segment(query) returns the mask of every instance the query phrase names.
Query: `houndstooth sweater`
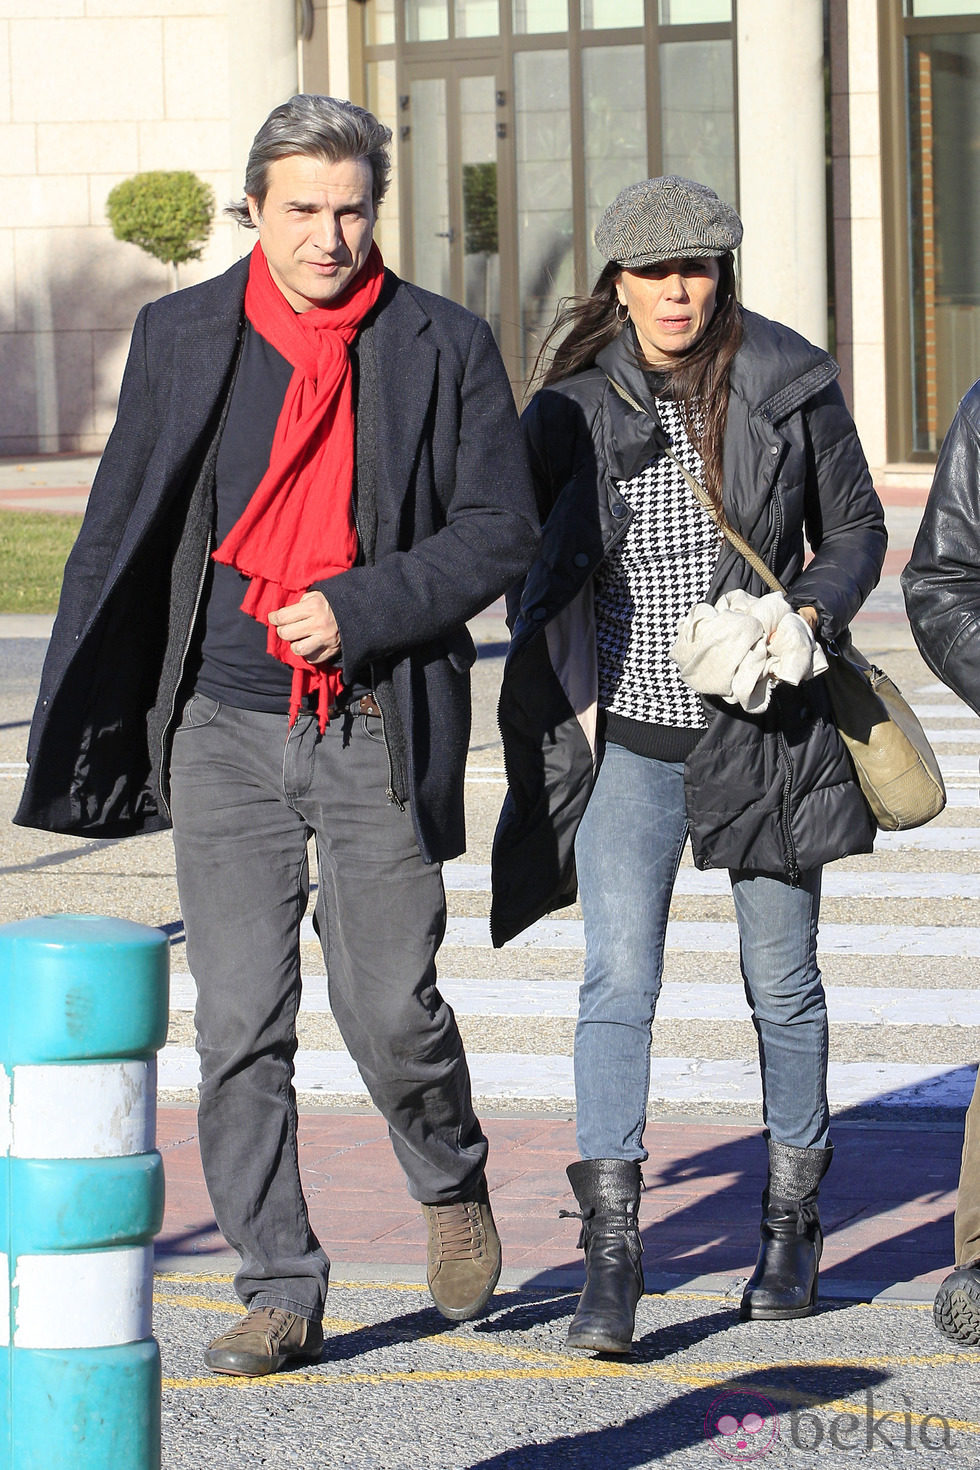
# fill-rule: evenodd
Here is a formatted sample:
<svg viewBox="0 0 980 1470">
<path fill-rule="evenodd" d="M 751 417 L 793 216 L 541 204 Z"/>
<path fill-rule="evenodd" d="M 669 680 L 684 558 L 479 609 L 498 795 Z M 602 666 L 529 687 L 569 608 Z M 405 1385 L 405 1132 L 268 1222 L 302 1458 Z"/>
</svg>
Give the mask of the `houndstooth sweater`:
<svg viewBox="0 0 980 1470">
<path fill-rule="evenodd" d="M 600 707 L 606 710 L 606 738 L 644 754 L 681 761 L 692 748 L 706 723 L 700 697 L 685 684 L 669 655 L 679 619 L 707 595 L 717 563 L 721 534 L 693 495 L 676 464 L 661 454 L 630 481 L 616 481 L 616 488 L 635 512 L 625 538 L 611 551 L 595 575 L 595 598 Z M 676 455 L 697 479 L 704 474 L 700 454 L 686 433 L 681 408 L 670 398 L 658 398 L 659 418 Z"/>
</svg>

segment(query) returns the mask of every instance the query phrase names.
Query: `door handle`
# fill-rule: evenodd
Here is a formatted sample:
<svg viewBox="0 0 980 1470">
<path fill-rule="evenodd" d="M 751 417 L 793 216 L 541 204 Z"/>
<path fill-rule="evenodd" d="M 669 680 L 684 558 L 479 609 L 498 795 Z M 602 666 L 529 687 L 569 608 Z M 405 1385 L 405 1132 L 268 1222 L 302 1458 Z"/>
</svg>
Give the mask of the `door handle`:
<svg viewBox="0 0 980 1470">
<path fill-rule="evenodd" d="M 453 243 L 456 237 L 456 233 L 454 229 L 451 228 L 444 232 L 435 232 L 435 238 L 446 238 L 450 243 Z"/>
</svg>

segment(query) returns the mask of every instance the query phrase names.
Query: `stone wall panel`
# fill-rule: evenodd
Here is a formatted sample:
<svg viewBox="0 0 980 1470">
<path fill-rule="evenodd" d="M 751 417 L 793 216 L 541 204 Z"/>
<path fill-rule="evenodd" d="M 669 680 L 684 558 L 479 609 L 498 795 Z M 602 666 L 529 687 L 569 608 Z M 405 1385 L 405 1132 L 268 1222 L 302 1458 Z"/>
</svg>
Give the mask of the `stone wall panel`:
<svg viewBox="0 0 980 1470">
<path fill-rule="evenodd" d="M 83 122 L 138 120 L 163 116 L 162 22 L 155 19 L 85 19 L 42 19 L 11 22 L 11 88 L 14 121 Z"/>
</svg>

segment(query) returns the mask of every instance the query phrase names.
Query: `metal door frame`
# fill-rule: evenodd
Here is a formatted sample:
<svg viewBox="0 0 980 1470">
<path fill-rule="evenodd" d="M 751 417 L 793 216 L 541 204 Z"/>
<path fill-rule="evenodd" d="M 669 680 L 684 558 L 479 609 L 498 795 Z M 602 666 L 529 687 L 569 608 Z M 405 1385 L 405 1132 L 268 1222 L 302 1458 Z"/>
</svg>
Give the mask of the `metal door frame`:
<svg viewBox="0 0 980 1470">
<path fill-rule="evenodd" d="M 446 110 L 449 228 L 454 237 L 450 239 L 450 295 L 456 301 L 464 300 L 463 251 L 463 179 L 461 149 L 460 82 L 469 77 L 492 78 L 497 102 L 495 113 L 500 277 L 500 347 L 511 378 L 515 382 L 518 347 L 516 200 L 511 92 L 505 72 L 506 57 L 499 52 L 489 55 L 427 57 L 403 61 L 399 69 L 400 125 L 399 211 L 403 221 L 414 221 L 415 171 L 417 164 L 411 144 L 410 86 L 416 81 L 440 79 L 446 82 Z M 415 228 L 404 232 L 402 244 L 403 271 L 408 279 L 415 279 Z"/>
</svg>

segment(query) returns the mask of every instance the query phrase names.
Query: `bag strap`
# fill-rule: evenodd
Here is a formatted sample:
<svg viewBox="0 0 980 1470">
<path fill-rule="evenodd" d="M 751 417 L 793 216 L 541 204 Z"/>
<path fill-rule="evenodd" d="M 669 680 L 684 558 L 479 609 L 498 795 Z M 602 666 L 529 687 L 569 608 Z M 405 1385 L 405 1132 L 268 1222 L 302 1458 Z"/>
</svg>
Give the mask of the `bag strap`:
<svg viewBox="0 0 980 1470">
<path fill-rule="evenodd" d="M 680 470 L 688 486 L 708 515 L 726 538 L 744 558 L 771 590 L 785 594 L 785 588 L 750 544 L 724 521 L 706 489 L 681 461 L 665 440 L 664 451 Z M 619 396 L 636 411 L 649 416 L 649 412 L 624 388 L 607 374 L 608 381 Z"/>
</svg>

